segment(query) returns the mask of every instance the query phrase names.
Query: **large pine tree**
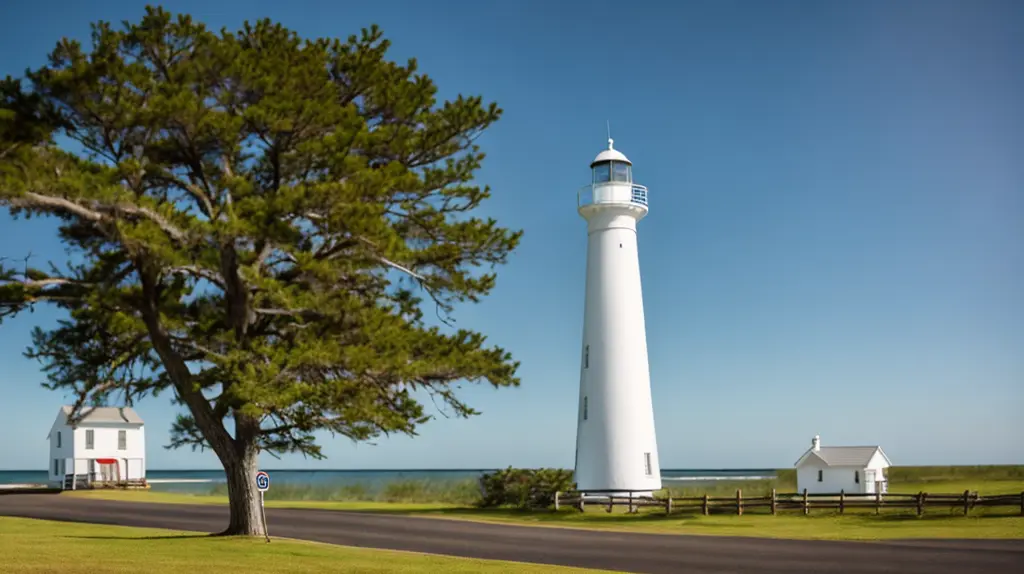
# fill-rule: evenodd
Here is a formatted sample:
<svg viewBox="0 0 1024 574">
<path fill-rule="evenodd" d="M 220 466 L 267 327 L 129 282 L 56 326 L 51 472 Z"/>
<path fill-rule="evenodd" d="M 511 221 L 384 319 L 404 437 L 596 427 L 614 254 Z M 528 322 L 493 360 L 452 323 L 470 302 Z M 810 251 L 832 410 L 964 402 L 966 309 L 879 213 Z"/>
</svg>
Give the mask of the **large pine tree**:
<svg viewBox="0 0 1024 574">
<path fill-rule="evenodd" d="M 445 318 L 458 302 L 476 302 L 495 285 L 494 266 L 505 262 L 521 235 L 473 212 L 491 193 L 472 182 L 484 156 L 473 140 L 500 116 L 500 109 L 473 96 L 437 104 L 433 82 L 416 71 L 415 60 L 402 65 L 386 60 L 387 42 L 376 25 L 349 39 L 305 39 L 266 19 L 234 31 L 213 32 L 188 17 L 149 7 L 141 21 L 118 29 L 103 21 L 93 26 L 91 51 L 68 39 L 59 42 L 46 65 L 0 84 L 0 204 L 15 214 L 42 214 L 61 218 L 60 239 L 69 249 L 69 260 L 60 264 L 18 261 L 9 244 L 0 267 L 0 318 L 47 302 L 65 310 L 67 318 L 51 329 L 36 329 L 28 355 L 44 363 L 50 388 L 73 392 L 81 406 L 135 400 L 170 388 L 184 412 L 173 425 L 171 445 L 212 448 L 226 470 L 231 512 L 226 534 L 263 534 L 254 479 L 258 452 L 322 455 L 312 433 L 320 430 L 362 441 L 386 433 L 412 433 L 429 418 L 416 396 L 425 390 L 461 417 L 477 413 L 454 393 L 460 380 L 515 387 L 517 364 L 502 348 L 488 347 L 480 333 L 428 326 L 423 309 Z"/>
</svg>

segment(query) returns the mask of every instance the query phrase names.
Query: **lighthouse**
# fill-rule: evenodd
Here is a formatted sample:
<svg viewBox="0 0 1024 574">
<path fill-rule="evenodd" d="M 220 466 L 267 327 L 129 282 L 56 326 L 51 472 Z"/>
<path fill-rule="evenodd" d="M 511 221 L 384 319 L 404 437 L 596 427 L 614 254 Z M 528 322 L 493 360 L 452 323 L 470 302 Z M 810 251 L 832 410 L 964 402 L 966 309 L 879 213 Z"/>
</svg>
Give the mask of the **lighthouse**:
<svg viewBox="0 0 1024 574">
<path fill-rule="evenodd" d="M 587 257 L 575 471 L 576 488 L 585 494 L 649 496 L 662 486 L 656 441 L 638 253 L 637 223 L 648 214 L 647 188 L 633 182 L 632 162 L 613 146 L 613 141 L 609 136 L 607 149 L 601 151 L 591 163 L 592 182 L 578 191 L 578 212 L 587 222 Z"/>
</svg>

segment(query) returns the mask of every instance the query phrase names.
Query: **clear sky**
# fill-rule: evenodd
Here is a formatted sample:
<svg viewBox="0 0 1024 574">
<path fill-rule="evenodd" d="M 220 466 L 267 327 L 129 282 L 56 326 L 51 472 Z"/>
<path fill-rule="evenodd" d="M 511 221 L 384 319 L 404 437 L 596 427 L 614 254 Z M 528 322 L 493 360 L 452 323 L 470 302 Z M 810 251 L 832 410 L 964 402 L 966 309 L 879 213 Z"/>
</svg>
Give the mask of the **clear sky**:
<svg viewBox="0 0 1024 574">
<path fill-rule="evenodd" d="M 881 444 L 895 464 L 1024 463 L 1024 2 L 1013 0 L 561 2 L 301 2 L 208 0 L 165 4 L 219 28 L 268 15 L 307 36 L 347 36 L 376 21 L 393 42 L 392 58 L 416 57 L 445 97 L 478 93 L 504 107 L 505 117 L 480 140 L 489 156 L 479 177 L 495 190 L 486 212 L 525 232 L 524 241 L 486 302 L 457 310 L 459 325 L 481 329 L 522 361 L 520 389 L 471 388 L 464 393 L 483 414 L 468 420 L 439 419 L 424 426 L 420 437 L 383 439 L 373 446 L 325 437 L 326 461 L 263 459 L 268 467 L 419 468 L 573 465 L 586 243 L 584 222 L 575 212 L 576 188 L 589 181 L 588 163 L 604 146 L 607 119 L 617 146 L 635 163 L 635 178 L 650 188 L 651 213 L 640 225 L 639 240 L 659 449 L 663 467 L 785 467 L 793 463 L 819 432 L 825 445 Z M 41 309 L 0 325 L 0 469 L 45 468 L 46 433 L 63 398 L 40 387 L 40 366 L 22 357 L 32 327 L 53 325 L 55 313 Z M 138 20 L 144 2 L 6 2 L 0 5 L 0 75 L 39 65 L 61 35 L 86 39 L 91 20 Z M 216 467 L 213 455 L 162 449 L 174 410 L 162 397 L 137 406 L 148 425 L 150 468 Z M 0 256 L 62 257 L 51 223 L 16 221 L 0 213 Z"/>
</svg>

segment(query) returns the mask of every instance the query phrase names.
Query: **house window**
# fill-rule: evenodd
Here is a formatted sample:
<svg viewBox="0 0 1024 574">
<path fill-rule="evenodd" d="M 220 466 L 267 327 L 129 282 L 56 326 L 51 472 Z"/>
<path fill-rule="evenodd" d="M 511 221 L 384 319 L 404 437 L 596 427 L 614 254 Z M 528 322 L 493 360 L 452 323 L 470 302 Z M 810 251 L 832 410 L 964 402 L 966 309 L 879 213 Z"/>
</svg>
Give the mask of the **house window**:
<svg viewBox="0 0 1024 574">
<path fill-rule="evenodd" d="M 817 480 L 818 482 L 822 482 L 823 480 L 823 470 L 818 470 L 818 475 Z"/>
<path fill-rule="evenodd" d="M 85 449 L 94 449 L 94 430 L 86 430 L 85 441 L 86 439 Z"/>
<path fill-rule="evenodd" d="M 651 457 L 651 453 L 647 452 L 645 454 L 644 452 L 645 473 L 648 476 L 652 476 L 653 472 Z"/>
<path fill-rule="evenodd" d="M 126 430 L 118 430 L 118 450 L 126 450 Z"/>
<path fill-rule="evenodd" d="M 585 345 L 584 362 L 584 367 L 585 369 L 589 368 L 589 345 Z"/>
<path fill-rule="evenodd" d="M 854 478 L 855 483 L 859 484 L 860 482 L 860 478 L 859 471 L 855 470 Z"/>
<path fill-rule="evenodd" d="M 588 416 L 588 397 L 585 396 L 583 402 L 583 420 L 587 420 Z"/>
<path fill-rule="evenodd" d="M 53 470 L 53 474 L 55 475 L 59 475 L 59 459 L 54 459 Z"/>
<path fill-rule="evenodd" d="M 56 438 L 56 446 L 57 448 L 61 448 L 62 444 L 62 436 L 60 431 L 57 431 Z"/>
</svg>

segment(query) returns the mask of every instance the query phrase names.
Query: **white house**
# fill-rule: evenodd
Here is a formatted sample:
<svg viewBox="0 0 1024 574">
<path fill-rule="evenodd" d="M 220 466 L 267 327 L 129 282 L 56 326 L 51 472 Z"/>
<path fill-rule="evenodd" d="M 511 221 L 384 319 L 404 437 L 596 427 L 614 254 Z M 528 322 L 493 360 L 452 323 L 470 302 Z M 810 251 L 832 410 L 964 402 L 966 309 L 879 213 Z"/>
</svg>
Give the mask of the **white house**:
<svg viewBox="0 0 1024 574">
<path fill-rule="evenodd" d="M 70 406 L 62 406 L 52 426 L 48 437 L 50 445 L 49 468 L 49 480 L 52 485 L 71 488 L 95 482 L 113 483 L 120 482 L 142 482 L 146 473 L 144 422 L 131 407 L 83 407 L 81 420 L 73 427 L 69 425 Z"/>
<path fill-rule="evenodd" d="M 806 489 L 808 493 L 837 494 L 842 491 L 848 493 L 885 493 L 887 489 L 887 479 L 884 471 L 892 464 L 879 446 L 846 446 L 822 447 L 820 437 L 816 435 L 813 439 L 811 448 L 796 461 L 797 487 L 799 493 Z"/>
</svg>

